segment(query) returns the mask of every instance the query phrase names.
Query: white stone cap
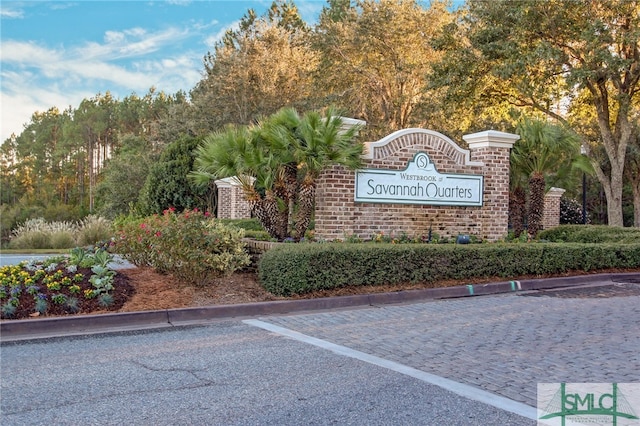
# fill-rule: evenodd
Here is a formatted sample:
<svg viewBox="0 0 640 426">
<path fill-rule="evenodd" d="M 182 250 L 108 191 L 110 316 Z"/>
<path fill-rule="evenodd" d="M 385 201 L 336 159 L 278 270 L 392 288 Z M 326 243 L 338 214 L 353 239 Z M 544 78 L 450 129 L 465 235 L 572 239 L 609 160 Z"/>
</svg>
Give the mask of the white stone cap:
<svg viewBox="0 0 640 426">
<path fill-rule="evenodd" d="M 374 150 L 382 148 L 388 144 L 401 137 L 413 134 L 421 134 L 434 137 L 444 142 L 456 151 L 460 153 L 463 158 L 462 164 L 470 166 L 482 166 L 485 164 L 481 162 L 470 161 L 470 154 L 469 150 L 464 149 L 448 137 L 436 131 L 419 128 L 409 128 L 396 131 L 375 142 L 365 142 L 365 149 L 362 158 L 367 159 L 374 159 Z"/>
<path fill-rule="evenodd" d="M 492 130 L 485 131 L 463 136 L 463 140 L 467 142 L 470 149 L 489 147 L 507 148 L 511 149 L 514 143 L 521 138 L 519 135 L 513 134 Z"/>
<path fill-rule="evenodd" d="M 342 121 L 343 125 L 342 127 L 346 129 L 359 125 L 360 126 L 364 126 L 366 125 L 366 121 L 358 119 L 339 116 Z"/>
<path fill-rule="evenodd" d="M 238 187 L 242 186 L 242 185 L 239 179 L 235 176 L 231 177 L 229 177 L 213 181 L 218 188 L 225 188 Z M 256 178 L 252 178 L 253 181 Z"/>
<path fill-rule="evenodd" d="M 553 196 L 560 197 L 567 191 L 564 189 L 555 187 L 551 187 L 553 188 L 550 188 L 546 195 L 549 196 Z"/>
</svg>

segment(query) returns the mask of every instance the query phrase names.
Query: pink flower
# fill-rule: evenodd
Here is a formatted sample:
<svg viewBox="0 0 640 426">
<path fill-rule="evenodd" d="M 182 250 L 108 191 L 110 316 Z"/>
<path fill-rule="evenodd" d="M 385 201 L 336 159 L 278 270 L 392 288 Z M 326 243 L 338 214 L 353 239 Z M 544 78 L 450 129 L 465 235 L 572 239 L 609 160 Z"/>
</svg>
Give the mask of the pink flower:
<svg viewBox="0 0 640 426">
<path fill-rule="evenodd" d="M 204 213 L 205 218 L 206 217 L 210 217 L 211 215 L 209 211 L 208 211 Z"/>
<path fill-rule="evenodd" d="M 145 229 L 146 228 L 146 224 L 145 223 L 141 223 L 140 226 L 141 229 Z"/>
<path fill-rule="evenodd" d="M 157 231 L 155 234 L 156 237 L 160 237 L 162 235 L 160 231 Z"/>
</svg>

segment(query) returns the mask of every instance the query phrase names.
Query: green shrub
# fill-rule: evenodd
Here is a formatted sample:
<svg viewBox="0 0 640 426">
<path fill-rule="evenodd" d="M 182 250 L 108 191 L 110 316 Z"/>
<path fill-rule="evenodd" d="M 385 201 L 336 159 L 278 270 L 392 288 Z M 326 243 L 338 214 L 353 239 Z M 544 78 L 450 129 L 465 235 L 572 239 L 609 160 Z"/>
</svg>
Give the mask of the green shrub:
<svg viewBox="0 0 640 426">
<path fill-rule="evenodd" d="M 50 243 L 49 234 L 42 231 L 30 230 L 32 231 L 28 231 L 22 232 L 19 235 L 13 236 L 9 243 L 9 248 L 14 249 L 42 249 L 51 248 Z"/>
<path fill-rule="evenodd" d="M 561 225 L 538 233 L 538 238 L 545 241 L 556 242 L 596 243 L 618 243 L 623 244 L 640 242 L 640 228 L 615 227 L 603 225 Z"/>
<path fill-rule="evenodd" d="M 274 240 L 266 231 L 246 230 L 245 231 L 245 237 L 261 241 L 267 241 Z"/>
<path fill-rule="evenodd" d="M 75 235 L 77 231 L 76 224 L 69 222 L 46 222 L 44 218 L 37 218 L 35 219 L 30 219 L 19 225 L 12 232 L 12 236 L 9 245 L 10 248 L 17 249 L 49 249 L 70 248 L 75 246 Z"/>
<path fill-rule="evenodd" d="M 46 205 L 46 206 L 42 212 L 42 217 L 48 222 L 75 222 L 82 217 L 82 208 L 78 206 L 67 205 L 67 204 L 50 203 Z"/>
<path fill-rule="evenodd" d="M 78 244 L 82 246 L 93 245 L 99 242 L 107 240 L 113 235 L 112 224 L 108 219 L 95 215 L 89 215 L 83 219 L 80 223 L 78 234 Z"/>
<path fill-rule="evenodd" d="M 72 248 L 76 246 L 76 241 L 73 234 L 69 231 L 60 230 L 49 233 L 49 247 L 45 248 L 59 249 L 63 249 Z"/>
<path fill-rule="evenodd" d="M 258 220 L 254 218 L 245 218 L 243 219 L 219 219 L 217 220 L 226 225 L 229 225 L 244 229 L 246 231 L 264 231 L 264 229 Z"/>
<path fill-rule="evenodd" d="M 560 200 L 560 224 L 583 224 L 583 220 L 586 219 L 587 223 L 591 222 L 587 211 L 586 217 L 583 219 L 583 212 L 582 205 L 575 200 L 576 199 L 571 199 L 563 195 Z"/>
<path fill-rule="evenodd" d="M 278 295 L 290 295 L 325 289 L 331 289 L 349 285 L 377 285 L 410 282 L 430 282 L 449 279 L 460 280 L 496 277 L 510 278 L 525 275 L 557 274 L 573 270 L 588 271 L 609 268 L 640 268 L 640 243 L 624 245 L 616 244 L 484 244 L 452 245 L 412 244 L 335 244 L 286 244 L 262 254 L 258 271 L 260 281 L 267 290 Z"/>
<path fill-rule="evenodd" d="M 234 271 L 249 263 L 249 256 L 244 250 L 243 233 L 241 229 L 225 225 L 196 210 L 192 211 L 187 210 L 178 214 L 172 209 L 168 209 L 161 215 L 155 215 L 140 219 L 120 220 L 117 226 L 117 234 L 112 250 L 118 253 L 135 265 L 148 265 L 162 273 L 170 273 L 183 282 L 194 284 L 205 284 L 217 277 Z"/>
</svg>

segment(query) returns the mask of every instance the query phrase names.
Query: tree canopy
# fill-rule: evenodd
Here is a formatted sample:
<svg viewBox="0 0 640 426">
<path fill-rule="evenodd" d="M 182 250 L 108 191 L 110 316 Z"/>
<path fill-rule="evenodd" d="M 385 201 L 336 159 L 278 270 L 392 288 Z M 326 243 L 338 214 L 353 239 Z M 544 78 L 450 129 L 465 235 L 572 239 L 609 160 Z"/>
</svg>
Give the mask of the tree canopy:
<svg viewBox="0 0 640 426">
<path fill-rule="evenodd" d="M 231 141 L 245 135 L 226 131 L 228 125 L 255 126 L 287 108 L 306 114 L 335 104 L 345 116 L 366 120 L 361 136 L 371 141 L 404 127 L 433 128 L 458 140 L 465 133 L 493 128 L 514 132 L 522 115 L 563 125 L 577 134 L 590 159 L 595 178 L 592 201 L 598 203 L 600 187 L 606 196 L 607 218 L 601 218 L 613 226 L 628 223 L 633 208 L 636 226 L 640 226 L 640 81 L 640 7 L 638 1 L 596 0 L 471 0 L 455 10 L 447 1 L 393 0 L 328 0 L 316 23 L 304 22 L 293 0 L 276 0 L 262 17 L 249 9 L 237 27 L 229 31 L 207 52 L 203 52 L 203 77 L 193 88 L 170 95 L 152 87 L 148 93 L 116 99 L 111 93 L 98 94 L 62 111 L 56 108 L 34 113 L 20 134 L 14 135 L 0 146 L 0 203 L 27 212 L 56 206 L 58 214 L 101 212 L 114 215 L 138 201 L 134 193 L 164 150 L 174 142 L 224 132 Z M 119 189 L 129 161 L 133 162 L 131 192 Z M 258 157 L 268 180 L 273 167 L 269 153 L 261 150 Z M 263 142 L 267 147 L 276 134 L 262 133 Z M 289 212 L 288 223 L 304 223 Z M 134 152 L 139 141 L 145 152 Z"/>
<path fill-rule="evenodd" d="M 524 0 L 516 2 L 507 0 L 486 1 L 469 0 L 465 18 L 458 27 L 465 37 L 458 37 L 451 46 L 441 71 L 442 80 L 452 92 L 471 94 L 506 102 L 517 108 L 540 112 L 573 128 L 579 135 L 592 160 L 592 165 L 606 195 L 609 225 L 623 225 L 622 204 L 623 175 L 628 147 L 633 142 L 634 126 L 638 119 L 638 99 L 640 76 L 640 6 L 637 1 L 593 0 L 551 1 Z"/>
</svg>

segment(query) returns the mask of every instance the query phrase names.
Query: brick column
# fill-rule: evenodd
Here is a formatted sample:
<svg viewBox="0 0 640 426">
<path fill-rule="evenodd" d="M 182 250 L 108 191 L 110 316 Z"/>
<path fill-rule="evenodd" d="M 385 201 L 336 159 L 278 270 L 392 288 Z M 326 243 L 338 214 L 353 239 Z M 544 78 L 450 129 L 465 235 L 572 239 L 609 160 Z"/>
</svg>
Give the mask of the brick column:
<svg viewBox="0 0 640 426">
<path fill-rule="evenodd" d="M 233 177 L 214 181 L 218 190 L 218 196 L 217 217 L 229 219 L 250 218 L 251 216 L 251 211 L 249 203 L 245 199 L 239 182 Z"/>
<path fill-rule="evenodd" d="M 546 194 L 544 199 L 543 224 L 542 222 L 543 229 L 547 229 L 555 227 L 560 224 L 560 200 L 565 191 L 564 189 L 552 187 Z"/>
<path fill-rule="evenodd" d="M 507 235 L 508 229 L 509 183 L 510 164 L 509 160 L 511 147 L 520 138 L 518 135 L 491 130 L 463 136 L 469 147 L 471 159 L 483 163 L 484 188 L 482 212 L 480 216 L 482 235 L 485 235 L 488 241 L 497 241 Z"/>
</svg>

